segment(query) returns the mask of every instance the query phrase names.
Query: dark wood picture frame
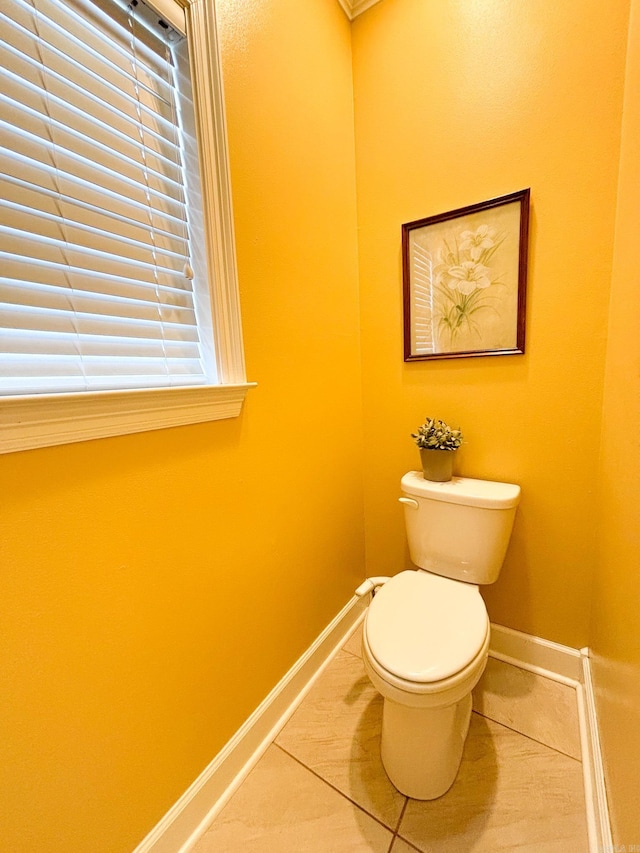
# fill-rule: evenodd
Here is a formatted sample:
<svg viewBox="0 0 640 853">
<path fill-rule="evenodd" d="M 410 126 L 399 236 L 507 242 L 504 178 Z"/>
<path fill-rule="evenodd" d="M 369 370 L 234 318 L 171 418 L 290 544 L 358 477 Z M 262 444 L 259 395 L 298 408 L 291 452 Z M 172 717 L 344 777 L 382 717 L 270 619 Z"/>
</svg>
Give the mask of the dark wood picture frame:
<svg viewBox="0 0 640 853">
<path fill-rule="evenodd" d="M 479 356 L 524 354 L 525 347 L 526 283 L 530 192 L 528 188 L 514 193 L 402 225 L 404 325 L 404 361 L 412 361 Z"/>
</svg>

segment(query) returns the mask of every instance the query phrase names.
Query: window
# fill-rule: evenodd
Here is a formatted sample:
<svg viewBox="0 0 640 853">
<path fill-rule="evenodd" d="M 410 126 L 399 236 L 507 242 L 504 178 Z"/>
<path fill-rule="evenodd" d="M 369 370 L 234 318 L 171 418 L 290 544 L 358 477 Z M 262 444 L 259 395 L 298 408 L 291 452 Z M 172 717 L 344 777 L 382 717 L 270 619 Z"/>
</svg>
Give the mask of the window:
<svg viewBox="0 0 640 853">
<path fill-rule="evenodd" d="M 220 76 L 215 49 L 215 22 L 201 0 L 182 8 L 165 0 L 157 11 L 136 0 L 126 7 L 117 0 L 13 0 L 0 10 L 3 40 L 0 50 L 0 321 L 0 449 L 6 451 L 237 415 L 247 390 L 242 353 Z"/>
</svg>

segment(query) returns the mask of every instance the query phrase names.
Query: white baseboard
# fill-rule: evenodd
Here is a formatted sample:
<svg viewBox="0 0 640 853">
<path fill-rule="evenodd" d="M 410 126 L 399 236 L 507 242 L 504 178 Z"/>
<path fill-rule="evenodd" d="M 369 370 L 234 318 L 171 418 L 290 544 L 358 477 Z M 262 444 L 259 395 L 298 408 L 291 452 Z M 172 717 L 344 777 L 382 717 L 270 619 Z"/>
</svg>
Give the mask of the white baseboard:
<svg viewBox="0 0 640 853">
<path fill-rule="evenodd" d="M 612 840 L 597 722 L 595 701 L 588 648 L 578 650 L 492 623 L 490 656 L 518 667 L 565 684 L 575 689 L 579 723 L 589 847 L 589 853 L 600 853 L 614 849 Z"/>
<path fill-rule="evenodd" d="M 354 596 L 282 679 L 220 752 L 160 821 L 135 849 L 132 853 L 188 853 L 220 810 L 236 790 L 287 721 L 313 684 L 363 617 L 370 597 L 360 598 Z"/>
<path fill-rule="evenodd" d="M 579 650 L 565 646 L 509 628 L 491 623 L 491 633 L 490 656 L 551 679 L 565 683 L 569 682 L 571 686 L 582 682 L 583 676 L 582 657 Z"/>
<path fill-rule="evenodd" d="M 132 853 L 189 853 L 216 815 L 234 793 L 348 637 L 363 619 L 369 599 L 354 596 L 259 706 L 228 743 Z M 613 850 L 607 804 L 588 649 L 577 650 L 492 623 L 490 656 L 575 688 L 579 720 L 590 853 Z"/>
<path fill-rule="evenodd" d="M 614 850 L 607 800 L 604 773 L 597 720 L 596 708 L 589 649 L 585 648 L 580 651 L 583 673 L 582 683 L 577 690 L 578 708 L 582 750 L 582 758 L 590 848 L 590 853 L 601 853 Z"/>
</svg>

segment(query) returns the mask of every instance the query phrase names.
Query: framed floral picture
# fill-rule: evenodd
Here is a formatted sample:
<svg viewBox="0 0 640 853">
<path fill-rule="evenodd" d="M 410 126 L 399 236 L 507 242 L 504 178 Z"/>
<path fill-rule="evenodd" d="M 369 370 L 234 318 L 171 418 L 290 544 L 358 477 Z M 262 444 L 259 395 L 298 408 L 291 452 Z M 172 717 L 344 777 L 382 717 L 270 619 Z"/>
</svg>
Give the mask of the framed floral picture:
<svg viewBox="0 0 640 853">
<path fill-rule="evenodd" d="M 525 190 L 409 223 L 403 224 L 404 361 L 524 353 L 528 230 L 530 189 Z"/>
</svg>

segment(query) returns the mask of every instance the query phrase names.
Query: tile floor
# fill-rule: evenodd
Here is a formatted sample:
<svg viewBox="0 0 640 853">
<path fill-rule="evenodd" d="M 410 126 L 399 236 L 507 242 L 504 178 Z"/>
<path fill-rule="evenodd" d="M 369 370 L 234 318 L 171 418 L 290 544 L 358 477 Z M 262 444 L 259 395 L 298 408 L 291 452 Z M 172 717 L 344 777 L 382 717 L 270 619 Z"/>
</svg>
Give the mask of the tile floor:
<svg viewBox="0 0 640 853">
<path fill-rule="evenodd" d="M 250 774 L 193 849 L 193 853 L 416 853 L 496 853 L 503 850 L 530 853 L 587 853 L 588 848 L 575 690 L 492 659 L 474 694 L 474 711 L 459 775 L 448 793 L 436 801 L 424 802 L 408 799 L 394 789 L 382 768 L 379 752 L 382 701 L 366 677 L 360 655 L 360 629 L 344 645 Z"/>
</svg>

